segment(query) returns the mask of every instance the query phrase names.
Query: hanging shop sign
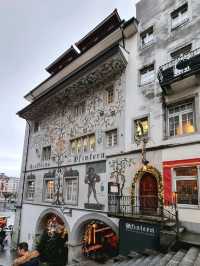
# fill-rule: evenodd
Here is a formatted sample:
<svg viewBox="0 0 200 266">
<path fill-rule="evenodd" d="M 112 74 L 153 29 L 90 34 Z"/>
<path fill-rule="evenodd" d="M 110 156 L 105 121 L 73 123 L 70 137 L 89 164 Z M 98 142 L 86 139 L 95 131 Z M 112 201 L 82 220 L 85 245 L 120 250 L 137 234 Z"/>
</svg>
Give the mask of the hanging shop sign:
<svg viewBox="0 0 200 266">
<path fill-rule="evenodd" d="M 140 221 L 136 222 L 128 220 L 121 219 L 119 225 L 119 234 L 120 238 L 119 249 L 120 254 L 125 255 L 126 255 L 131 251 L 136 251 L 141 252 L 145 250 L 145 249 L 149 249 L 158 250 L 160 246 L 160 228 L 159 224 L 155 224 L 139 222 Z"/>
</svg>

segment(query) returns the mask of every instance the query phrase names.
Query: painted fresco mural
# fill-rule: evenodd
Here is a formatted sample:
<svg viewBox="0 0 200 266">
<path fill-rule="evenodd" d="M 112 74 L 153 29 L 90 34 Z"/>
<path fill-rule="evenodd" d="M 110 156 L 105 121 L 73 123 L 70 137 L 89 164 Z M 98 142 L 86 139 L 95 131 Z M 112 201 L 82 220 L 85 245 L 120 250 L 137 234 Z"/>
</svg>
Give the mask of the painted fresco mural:
<svg viewBox="0 0 200 266">
<path fill-rule="evenodd" d="M 87 185 L 87 192 L 86 194 L 84 207 L 90 209 L 103 210 L 105 207 L 105 201 L 107 197 L 107 190 L 106 169 L 106 163 L 104 160 L 103 162 L 99 162 L 87 164 L 86 167 L 86 173 L 84 181 L 84 184 Z"/>
<path fill-rule="evenodd" d="M 133 176 L 134 168 L 136 164 L 136 160 L 133 158 L 123 157 L 125 158 L 119 158 L 113 159 L 108 163 L 110 172 L 109 177 L 110 182 L 112 182 L 119 185 L 119 194 L 122 195 L 129 193 L 128 188 L 129 188 L 130 191 L 131 184 L 131 180 Z M 126 187 L 125 188 L 125 184 L 127 185 L 128 183 L 128 187 Z"/>
<path fill-rule="evenodd" d="M 30 142 L 29 161 L 28 166 L 30 170 L 34 169 L 47 167 L 56 165 L 56 158 L 58 154 L 58 146 L 62 145 L 62 158 L 64 163 L 75 163 L 77 159 L 77 155 L 72 154 L 70 140 L 82 136 L 93 133 L 95 133 L 96 139 L 96 150 L 103 150 L 103 143 L 104 131 L 117 126 L 123 110 L 124 102 L 124 97 L 122 87 L 123 74 L 122 76 L 116 78 L 116 80 L 111 83 L 104 84 L 102 90 L 102 86 L 96 88 L 84 89 L 80 92 L 71 92 L 63 99 L 55 97 L 55 103 L 52 102 L 51 109 L 48 109 L 38 120 L 40 124 L 40 128 L 37 133 L 32 129 Z M 42 148 L 51 144 L 51 153 L 52 155 L 50 160 L 46 162 L 42 161 Z M 115 94 L 113 103 L 107 104 L 106 100 L 107 94 L 107 87 L 114 85 L 114 94 Z M 81 114 L 77 114 L 76 108 L 82 106 Z M 82 157 L 83 152 L 79 153 Z"/>
</svg>

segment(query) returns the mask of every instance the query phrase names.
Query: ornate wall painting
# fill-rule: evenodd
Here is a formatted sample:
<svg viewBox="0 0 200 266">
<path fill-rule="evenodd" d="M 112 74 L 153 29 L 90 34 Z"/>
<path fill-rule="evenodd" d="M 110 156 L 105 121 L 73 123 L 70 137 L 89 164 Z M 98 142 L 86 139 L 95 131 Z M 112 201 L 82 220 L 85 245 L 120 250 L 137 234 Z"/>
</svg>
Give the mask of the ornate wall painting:
<svg viewBox="0 0 200 266">
<path fill-rule="evenodd" d="M 57 153 L 55 151 L 60 134 L 60 129 L 62 129 L 62 133 L 65 140 L 64 148 L 65 148 L 65 163 L 73 163 L 73 156 L 71 153 L 70 139 L 78 137 L 87 134 L 96 133 L 96 140 L 98 145 L 103 145 L 103 137 L 104 131 L 118 125 L 121 114 L 124 108 L 124 99 L 122 82 L 121 81 L 122 77 L 118 76 L 115 81 L 113 81 L 115 89 L 115 102 L 108 104 L 105 101 L 106 89 L 109 84 L 108 83 L 102 87 L 86 89 L 79 93 L 76 88 L 74 92 L 70 91 L 67 95 L 63 94 L 62 97 L 56 97 L 57 100 L 50 105 L 44 113 L 41 114 L 40 121 L 41 126 L 39 132 L 35 133 L 31 130 L 30 146 L 31 148 L 30 153 L 29 164 L 35 164 L 34 170 L 37 168 L 37 163 L 41 163 L 42 148 L 45 146 L 52 145 L 52 154 Z M 74 112 L 74 106 L 82 103 L 80 102 L 85 101 L 85 112 L 81 116 L 75 117 Z M 53 158 L 50 159 L 49 163 L 54 166 Z"/>
<path fill-rule="evenodd" d="M 127 179 L 127 172 L 135 166 L 135 160 L 131 158 L 118 158 L 110 161 L 109 160 L 110 176 L 110 181 L 114 183 L 119 185 L 119 194 L 122 195 L 124 194 L 124 191 Z M 130 180 L 132 180 L 132 174 L 130 177 Z"/>
<path fill-rule="evenodd" d="M 105 190 L 106 182 L 106 163 L 104 162 L 98 162 L 100 163 L 96 163 L 88 164 L 86 166 L 86 173 L 85 177 L 84 182 L 87 186 L 87 194 L 86 203 L 84 204 L 85 208 L 90 209 L 103 210 L 105 206 L 103 203 L 104 203 L 106 195 L 106 188 Z"/>
</svg>

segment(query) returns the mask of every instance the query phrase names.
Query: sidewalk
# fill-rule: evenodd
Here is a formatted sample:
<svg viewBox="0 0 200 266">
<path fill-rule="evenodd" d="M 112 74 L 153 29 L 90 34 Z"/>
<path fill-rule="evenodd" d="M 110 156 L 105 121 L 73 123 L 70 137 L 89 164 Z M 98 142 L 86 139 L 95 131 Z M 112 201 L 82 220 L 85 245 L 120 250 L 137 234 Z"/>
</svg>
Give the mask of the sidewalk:
<svg viewBox="0 0 200 266">
<path fill-rule="evenodd" d="M 7 246 L 6 244 L 3 251 L 0 248 L 0 266 L 11 266 L 15 257 L 15 252 L 11 252 L 10 249 L 10 236 L 7 237 L 9 237 L 8 242 Z"/>
</svg>

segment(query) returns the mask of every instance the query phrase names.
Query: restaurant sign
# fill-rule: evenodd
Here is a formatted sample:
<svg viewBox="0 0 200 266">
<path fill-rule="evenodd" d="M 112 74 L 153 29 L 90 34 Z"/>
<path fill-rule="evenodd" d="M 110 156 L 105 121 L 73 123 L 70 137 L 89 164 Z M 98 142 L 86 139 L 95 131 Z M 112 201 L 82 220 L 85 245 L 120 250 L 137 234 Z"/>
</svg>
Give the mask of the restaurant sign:
<svg viewBox="0 0 200 266">
<path fill-rule="evenodd" d="M 140 222 L 135 222 L 128 220 L 121 219 L 119 225 L 119 235 L 120 239 L 119 246 L 119 250 L 120 254 L 125 255 L 126 255 L 131 251 L 136 251 L 141 252 L 145 250 L 145 249 L 149 249 L 158 250 L 160 246 L 160 226 L 157 224 L 146 223 Z"/>
</svg>

